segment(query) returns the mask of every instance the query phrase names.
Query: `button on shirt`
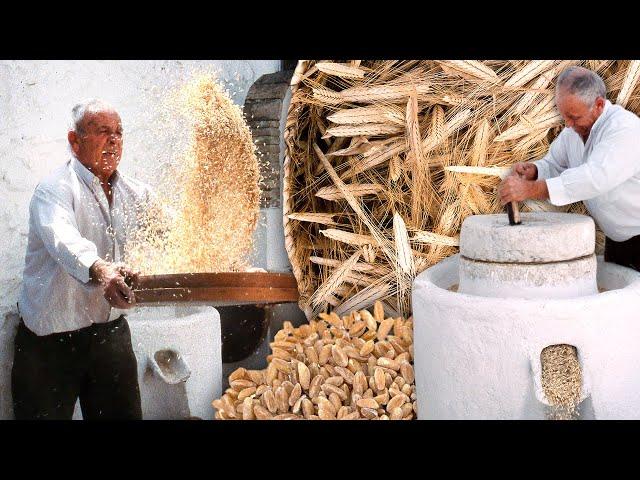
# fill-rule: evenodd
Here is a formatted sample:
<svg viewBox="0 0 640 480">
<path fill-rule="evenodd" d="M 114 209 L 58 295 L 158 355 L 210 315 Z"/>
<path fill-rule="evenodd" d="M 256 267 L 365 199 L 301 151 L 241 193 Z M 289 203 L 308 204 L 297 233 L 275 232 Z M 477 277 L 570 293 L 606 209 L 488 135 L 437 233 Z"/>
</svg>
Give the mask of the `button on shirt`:
<svg viewBox="0 0 640 480">
<path fill-rule="evenodd" d="M 122 261 L 123 247 L 127 239 L 138 226 L 145 203 L 150 199 L 151 189 L 147 185 L 116 172 L 112 182 L 112 205 L 110 206 L 98 179 L 73 156 L 69 161 L 55 170 L 36 187 L 30 205 L 29 231 L 22 288 L 19 300 L 19 309 L 26 326 L 37 335 L 42 335 L 75 330 L 116 318 L 125 311 L 112 308 L 103 296 L 102 287 L 90 282 L 89 267 L 100 258 L 110 262 Z"/>
<path fill-rule="evenodd" d="M 552 204 L 559 206 L 583 200 L 588 210 L 607 237 L 619 242 L 640 234 L 640 118 L 630 111 L 606 101 L 603 111 L 592 127 L 587 142 L 583 143 L 582 138 L 572 128 L 564 128 L 552 143 L 546 156 L 533 163 L 538 167 L 538 179 L 545 179 L 549 193 L 549 199 Z"/>
</svg>

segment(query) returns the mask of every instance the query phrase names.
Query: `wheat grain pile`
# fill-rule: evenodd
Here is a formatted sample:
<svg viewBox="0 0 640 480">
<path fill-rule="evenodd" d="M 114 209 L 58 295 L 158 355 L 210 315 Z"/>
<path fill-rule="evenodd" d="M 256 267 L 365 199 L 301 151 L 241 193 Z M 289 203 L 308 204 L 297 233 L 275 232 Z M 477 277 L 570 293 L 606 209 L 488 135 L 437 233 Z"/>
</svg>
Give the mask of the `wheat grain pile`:
<svg viewBox="0 0 640 480">
<path fill-rule="evenodd" d="M 501 178 L 514 162 L 540 159 L 563 126 L 554 102 L 554 82 L 559 73 L 569 65 L 580 64 L 597 72 L 605 80 L 609 99 L 639 114 L 638 80 L 640 76 L 640 61 L 587 60 L 583 61 L 520 60 L 482 61 L 353 61 L 300 61 L 292 80 L 292 97 L 285 133 L 286 148 L 283 190 L 286 246 L 301 293 L 300 305 L 310 319 L 331 308 L 339 315 L 381 301 L 390 316 L 408 316 L 411 312 L 410 296 L 412 279 L 423 270 L 457 251 L 459 230 L 467 215 L 503 212 L 495 191 Z M 559 209 L 548 203 L 529 201 L 520 207 L 522 211 L 549 210 L 587 213 L 582 202 Z M 602 251 L 605 236 L 597 231 L 597 251 Z"/>
<path fill-rule="evenodd" d="M 580 398 L 582 386 L 582 377 L 581 368 L 577 356 L 577 351 L 574 346 L 563 344 L 546 347 L 541 353 L 541 362 L 542 366 L 541 381 L 544 393 L 551 406 L 548 416 L 550 419 L 561 420 L 575 419 L 578 415 L 578 405 Z"/>
<path fill-rule="evenodd" d="M 220 398 L 213 401 L 216 419 L 334 419 L 353 420 L 357 419 L 408 420 L 415 418 L 417 410 L 413 365 L 413 319 L 385 318 L 382 303 L 376 302 L 372 313 L 367 310 L 355 311 L 341 318 L 334 313 L 321 313 L 319 318 L 296 328 L 286 321 L 271 343 L 272 354 L 267 357 L 268 367 L 264 370 L 248 370 L 240 367 L 229 376 L 230 386 Z"/>
<path fill-rule="evenodd" d="M 166 171 L 157 190 L 157 197 L 145 210 L 143 226 L 125 248 L 125 260 L 144 274 L 153 274 L 236 271 L 245 269 L 259 213 L 259 168 L 255 149 L 249 128 L 239 107 L 235 105 L 213 74 L 200 74 L 167 95 L 167 105 L 173 115 L 186 124 L 189 140 L 186 149 Z"/>
</svg>

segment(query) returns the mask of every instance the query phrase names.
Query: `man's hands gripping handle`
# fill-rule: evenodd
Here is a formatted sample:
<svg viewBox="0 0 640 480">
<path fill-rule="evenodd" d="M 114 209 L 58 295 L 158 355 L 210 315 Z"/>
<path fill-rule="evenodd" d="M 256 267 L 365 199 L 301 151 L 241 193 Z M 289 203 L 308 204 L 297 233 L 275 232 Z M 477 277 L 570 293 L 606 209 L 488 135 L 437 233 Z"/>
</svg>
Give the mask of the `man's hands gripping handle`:
<svg viewBox="0 0 640 480">
<path fill-rule="evenodd" d="M 123 263 L 112 263 L 101 259 L 94 262 L 90 269 L 90 275 L 93 282 L 100 284 L 103 288 L 103 293 L 104 297 L 112 307 L 122 309 L 128 309 L 135 305 L 135 295 L 132 288 L 132 282 L 136 280 L 139 274 Z"/>
</svg>

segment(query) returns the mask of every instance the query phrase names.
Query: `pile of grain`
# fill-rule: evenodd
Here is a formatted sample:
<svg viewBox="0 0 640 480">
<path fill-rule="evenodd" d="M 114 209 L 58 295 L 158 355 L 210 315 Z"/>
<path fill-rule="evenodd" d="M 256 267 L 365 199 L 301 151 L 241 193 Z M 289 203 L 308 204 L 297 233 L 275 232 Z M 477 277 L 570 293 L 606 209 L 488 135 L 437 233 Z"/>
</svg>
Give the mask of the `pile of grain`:
<svg viewBox="0 0 640 480">
<path fill-rule="evenodd" d="M 413 365 L 413 323 L 411 318 L 385 318 L 381 302 L 376 302 L 372 315 L 368 310 L 354 311 L 341 318 L 334 313 L 329 314 L 321 313 L 318 319 L 294 329 L 289 321 L 276 335 L 271 345 L 273 353 L 267 357 L 268 367 L 264 370 L 246 370 L 240 367 L 229 376 L 230 386 L 221 398 L 213 401 L 216 419 L 401 419 L 410 420 L 416 416 L 417 410 Z"/>
<path fill-rule="evenodd" d="M 562 119 L 554 105 L 554 82 L 561 70 L 574 63 L 592 69 L 604 78 L 610 100 L 640 114 L 639 94 L 640 61 L 587 60 L 583 61 L 524 60 L 474 61 L 351 61 L 300 61 L 292 82 L 292 97 L 285 133 L 286 149 L 283 190 L 286 246 L 301 293 L 301 306 L 310 319 L 326 309 L 333 309 L 340 315 L 352 309 L 368 308 L 375 300 L 382 300 L 386 312 L 393 316 L 409 316 L 411 281 L 419 272 L 457 251 L 460 226 L 467 215 L 503 212 L 495 191 L 501 178 L 514 162 L 540 159 L 562 128 Z M 558 209 L 545 202 L 528 201 L 520 210 L 553 210 L 587 213 L 582 202 Z M 604 235 L 597 233 L 598 251 L 602 250 Z M 361 250 L 359 262 L 350 261 Z"/>
<path fill-rule="evenodd" d="M 127 242 L 125 250 L 125 261 L 145 274 L 234 271 L 243 270 L 247 265 L 247 256 L 251 252 L 253 236 L 259 213 L 259 168 L 251 133 L 239 107 L 235 105 L 212 74 L 200 74 L 170 94 L 167 100 L 167 105 L 178 121 L 186 122 L 190 139 L 186 150 L 165 173 L 155 199 L 145 212 L 143 224 L 136 237 Z"/>
<path fill-rule="evenodd" d="M 558 420 L 575 419 L 579 414 L 578 407 L 582 386 L 582 379 L 581 368 L 577 356 L 577 349 L 573 346 L 564 344 L 547 346 L 541 353 L 541 361 L 542 365 L 541 382 L 546 397 L 552 407 L 549 412 L 548 418 Z"/>
</svg>

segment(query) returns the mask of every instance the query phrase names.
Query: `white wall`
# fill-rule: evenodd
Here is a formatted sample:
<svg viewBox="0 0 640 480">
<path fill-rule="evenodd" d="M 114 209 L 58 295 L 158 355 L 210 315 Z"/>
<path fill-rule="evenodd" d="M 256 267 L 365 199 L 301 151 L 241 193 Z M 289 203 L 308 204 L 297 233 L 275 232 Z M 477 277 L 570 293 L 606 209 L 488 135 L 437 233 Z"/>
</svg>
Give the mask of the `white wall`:
<svg viewBox="0 0 640 480">
<path fill-rule="evenodd" d="M 125 131 L 124 153 L 120 169 L 149 182 L 150 172 L 169 158 L 174 150 L 177 132 L 168 132 L 166 123 L 157 114 L 158 101 L 164 90 L 189 77 L 194 70 L 216 69 L 220 79 L 225 82 L 234 101 L 242 106 L 250 85 L 263 74 L 275 72 L 279 69 L 280 60 L 171 61 L 0 61 L 0 229 L 0 323 L 8 312 L 14 311 L 21 282 L 28 223 L 28 206 L 31 195 L 39 180 L 55 167 L 65 161 L 68 155 L 66 136 L 70 119 L 70 110 L 77 102 L 97 96 L 111 102 L 120 113 Z"/>
</svg>

